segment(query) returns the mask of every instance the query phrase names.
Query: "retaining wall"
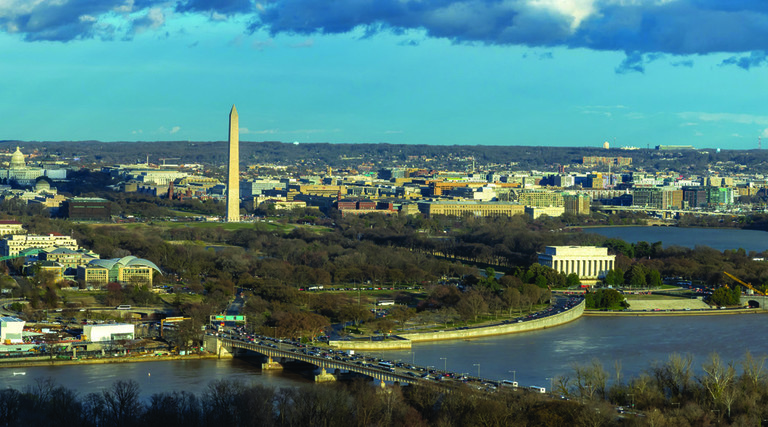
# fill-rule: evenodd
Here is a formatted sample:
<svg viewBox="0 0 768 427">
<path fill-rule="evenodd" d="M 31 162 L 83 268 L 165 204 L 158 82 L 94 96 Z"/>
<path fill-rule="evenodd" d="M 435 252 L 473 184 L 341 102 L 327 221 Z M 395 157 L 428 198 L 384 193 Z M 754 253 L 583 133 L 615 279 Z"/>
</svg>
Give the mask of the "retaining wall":
<svg viewBox="0 0 768 427">
<path fill-rule="evenodd" d="M 530 320 L 522 322 L 459 330 L 452 330 L 431 332 L 398 334 L 401 340 L 392 340 L 375 342 L 363 341 L 331 341 L 328 345 L 340 349 L 365 350 L 383 350 L 410 349 L 412 342 L 464 339 L 501 335 L 544 329 L 565 324 L 577 319 L 583 315 L 586 304 L 583 300 L 580 304 L 564 312 L 540 319 Z"/>
</svg>

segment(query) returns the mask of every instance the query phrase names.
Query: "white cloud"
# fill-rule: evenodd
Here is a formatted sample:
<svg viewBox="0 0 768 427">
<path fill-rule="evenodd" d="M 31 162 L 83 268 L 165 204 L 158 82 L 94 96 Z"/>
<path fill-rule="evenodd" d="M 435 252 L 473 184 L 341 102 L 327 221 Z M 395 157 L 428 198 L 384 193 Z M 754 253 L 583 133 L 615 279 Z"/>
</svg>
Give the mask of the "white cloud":
<svg viewBox="0 0 768 427">
<path fill-rule="evenodd" d="M 594 5 L 595 0 L 530 0 L 528 5 L 569 17 L 571 20 L 571 31 L 575 31 L 580 25 L 582 21 L 597 12 Z"/>
<path fill-rule="evenodd" d="M 169 133 L 172 134 L 174 134 L 180 131 L 180 126 L 173 126 L 170 131 Z"/>
<path fill-rule="evenodd" d="M 768 138 L 768 128 L 764 129 L 762 133 L 761 132 L 761 137 L 763 137 Z"/>
</svg>

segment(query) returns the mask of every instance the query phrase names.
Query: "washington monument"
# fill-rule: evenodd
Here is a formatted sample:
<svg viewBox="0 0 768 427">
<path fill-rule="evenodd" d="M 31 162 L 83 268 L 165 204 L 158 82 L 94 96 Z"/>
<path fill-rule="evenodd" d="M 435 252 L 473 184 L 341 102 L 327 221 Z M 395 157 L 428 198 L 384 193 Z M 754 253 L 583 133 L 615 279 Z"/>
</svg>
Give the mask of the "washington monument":
<svg viewBox="0 0 768 427">
<path fill-rule="evenodd" d="M 238 112 L 233 104 L 229 117 L 229 134 L 228 138 L 229 146 L 227 189 L 227 207 L 226 222 L 240 222 L 240 216 L 239 171 L 239 135 Z"/>
</svg>

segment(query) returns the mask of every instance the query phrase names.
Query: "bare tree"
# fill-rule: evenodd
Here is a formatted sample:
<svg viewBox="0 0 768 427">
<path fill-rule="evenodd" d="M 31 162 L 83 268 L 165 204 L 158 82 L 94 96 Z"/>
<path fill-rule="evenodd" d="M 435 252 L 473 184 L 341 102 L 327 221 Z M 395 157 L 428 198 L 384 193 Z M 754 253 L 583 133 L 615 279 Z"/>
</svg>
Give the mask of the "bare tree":
<svg viewBox="0 0 768 427">
<path fill-rule="evenodd" d="M 732 362 L 725 364 L 717 353 L 711 353 L 709 361 L 702 366 L 704 374 L 699 380 L 701 384 L 705 387 L 711 400 L 713 405 L 717 405 L 722 402 L 729 388 L 733 387 L 733 382 L 735 375 L 735 371 Z"/>
</svg>

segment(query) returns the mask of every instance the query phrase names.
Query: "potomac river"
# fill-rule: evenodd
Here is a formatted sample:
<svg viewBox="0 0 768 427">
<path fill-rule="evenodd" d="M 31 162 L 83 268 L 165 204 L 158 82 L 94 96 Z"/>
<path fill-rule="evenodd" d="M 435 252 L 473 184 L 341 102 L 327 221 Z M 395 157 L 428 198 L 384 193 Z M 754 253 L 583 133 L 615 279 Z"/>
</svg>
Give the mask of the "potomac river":
<svg viewBox="0 0 768 427">
<path fill-rule="evenodd" d="M 625 375 L 635 375 L 650 367 L 656 361 L 664 361 L 674 352 L 693 354 L 697 371 L 711 352 L 717 351 L 725 360 L 739 360 L 748 349 L 756 357 L 768 355 L 768 342 L 757 334 L 768 319 L 764 313 L 738 315 L 647 317 L 584 317 L 562 326 L 538 331 L 468 340 L 415 343 L 412 350 L 379 352 L 372 352 L 380 357 L 434 367 L 498 380 L 516 378 L 521 385 L 537 385 L 549 388 L 549 378 L 570 374 L 574 363 L 588 363 L 597 358 L 610 371 L 618 360 Z M 226 360 L 191 360 L 95 365 L 76 365 L 45 367 L 0 368 L 0 387 L 10 386 L 21 389 L 38 379 L 50 377 L 58 383 L 82 393 L 101 390 L 119 379 L 132 379 L 138 381 L 145 396 L 158 392 L 180 390 L 201 393 L 212 380 L 240 377 L 243 381 L 280 387 L 311 382 L 300 375 L 288 371 L 263 373 L 254 361 Z M 691 247 L 706 245 L 720 250 L 740 248 L 759 252 L 768 249 L 768 234 L 762 231 L 661 227 L 586 228 L 584 232 L 597 233 L 633 242 L 641 240 L 649 242 L 662 241 L 665 246 L 676 245 Z M 13 375 L 24 370 L 27 375 Z"/>
<path fill-rule="evenodd" d="M 445 365 L 449 371 L 478 375 L 492 379 L 517 379 L 521 385 L 537 385 L 549 388 L 549 378 L 570 373 L 574 363 L 586 363 L 598 359 L 611 371 L 616 360 L 620 361 L 625 375 L 636 375 L 651 366 L 654 361 L 665 361 L 672 352 L 692 353 L 697 369 L 712 351 L 717 351 L 725 360 L 739 360 L 748 349 L 754 356 L 768 355 L 768 340 L 761 339 L 753 332 L 761 330 L 767 318 L 765 314 L 744 314 L 739 315 L 647 317 L 584 317 L 565 325 L 549 329 L 511 335 L 456 341 L 444 341 L 414 344 L 412 350 L 371 352 L 379 357 L 441 368 Z M 100 390 L 118 379 L 132 379 L 140 383 L 143 395 L 164 391 L 185 390 L 200 394 L 213 379 L 239 378 L 246 382 L 278 386 L 288 386 L 311 382 L 299 375 L 288 371 L 262 373 L 257 365 L 245 360 L 198 360 L 42 367 L 0 368 L 0 384 L 22 389 L 37 378 L 51 377 L 58 383 L 83 393 Z M 12 374 L 19 371 L 26 371 L 26 376 Z"/>
</svg>

